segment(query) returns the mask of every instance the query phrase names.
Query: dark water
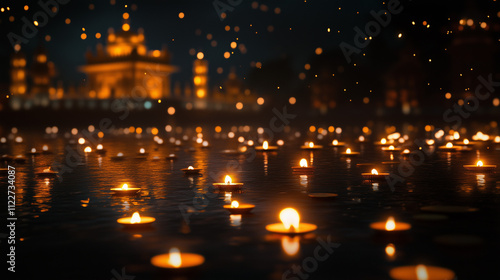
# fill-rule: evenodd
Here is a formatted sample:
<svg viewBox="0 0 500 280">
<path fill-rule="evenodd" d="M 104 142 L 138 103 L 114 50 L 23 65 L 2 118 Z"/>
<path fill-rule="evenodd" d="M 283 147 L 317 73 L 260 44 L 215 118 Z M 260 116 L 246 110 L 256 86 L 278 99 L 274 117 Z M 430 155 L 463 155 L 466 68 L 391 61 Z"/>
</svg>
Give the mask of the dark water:
<svg viewBox="0 0 500 280">
<path fill-rule="evenodd" d="M 55 162 L 65 162 L 67 138 L 27 135 L 23 144 L 1 144 L 1 154 L 22 155 L 34 145 L 39 149 L 46 143 L 54 153 L 29 157 L 25 164 L 12 163 L 16 168 L 16 215 L 18 219 L 16 230 L 16 277 L 30 276 L 34 279 L 153 279 L 389 279 L 389 271 L 392 267 L 422 263 L 450 268 L 457 273 L 457 279 L 499 279 L 500 181 L 498 174 L 486 174 L 484 178 L 465 172 L 462 165 L 476 163 L 477 151 L 466 153 L 433 153 L 392 191 L 384 182 L 377 187 L 364 183 L 360 174 L 369 171 L 369 167 L 356 165 L 360 163 L 389 161 L 389 154 L 370 144 L 353 144 L 354 149 L 362 152 L 361 156 L 352 159 L 350 163 L 340 155 L 341 151 L 327 146 L 323 149 L 312 153 L 300 150 L 301 141 L 285 139 L 285 146 L 275 153 L 261 153 L 232 156 L 221 154 L 220 150 L 237 147 L 236 139 L 212 139 L 210 148 L 189 150 L 194 145 L 189 142 L 177 148 L 169 143 L 159 146 L 148 136 L 138 139 L 130 135 L 104 138 L 103 143 L 108 152 L 103 158 L 93 152 L 82 159 L 83 163 L 62 175 L 62 181 L 38 179 L 34 172 Z M 302 221 L 319 225 L 315 232 L 295 239 L 288 239 L 266 232 L 265 225 L 279 221 L 278 214 L 284 207 L 293 207 L 301 213 Z M 232 175 L 234 180 L 245 184 L 242 194 L 233 194 L 233 199 L 257 205 L 252 214 L 243 216 L 240 222 L 223 209 L 225 195 L 212 194 L 210 187 L 213 182 L 222 182 L 226 173 Z M 203 254 L 206 262 L 198 268 L 173 271 L 158 269 L 149 264 L 152 256 L 165 253 L 174 246 L 185 252 Z M 478 207 L 479 211 L 473 213 L 449 215 L 447 220 L 439 222 L 424 222 L 416 220 L 413 215 L 422 213 L 419 207 L 436 204 Z M 411 232 L 402 238 L 380 238 L 368 228 L 371 222 L 384 220 L 390 215 L 413 225 Z M 125 230 L 115 220 L 130 215 L 135 211 L 158 219 L 152 228 L 141 230 Z M 465 234 L 479 237 L 483 243 L 468 247 L 444 247 L 433 241 L 435 237 L 445 234 Z M 125 183 L 143 188 L 139 197 L 113 197 L 109 189 Z M 296 164 L 303 156 L 316 166 L 314 176 L 302 177 L 292 174 L 291 166 Z M 321 244 L 318 239 L 338 244 L 324 261 L 313 260 L 315 249 Z M 487 163 L 500 165 L 500 152 L 480 146 L 480 157 Z M 180 169 L 189 165 L 203 169 L 203 177 L 185 178 Z M 336 200 L 318 200 L 307 197 L 309 192 L 333 192 L 339 195 Z M 386 256 L 385 249 L 388 243 L 394 243 L 396 254 L 394 260 Z M 133 159 L 141 146 L 150 153 L 147 160 Z M 398 165 L 378 165 L 379 171 L 397 172 Z M 128 157 L 122 161 L 112 161 L 109 157 L 121 151 Z M 295 241 L 300 247 L 295 255 L 286 254 L 285 247 L 293 251 Z M 292 272 L 294 265 L 304 265 L 299 275 Z M 163 158 L 174 152 L 179 160 L 169 161 Z M 2 258 L 6 251 L 6 239 L 2 237 Z M 6 191 L 1 194 L 2 202 L 7 200 Z M 152 156 L 160 156 L 162 160 L 152 161 Z M 83 149 L 76 145 L 69 145 L 73 149 Z"/>
</svg>

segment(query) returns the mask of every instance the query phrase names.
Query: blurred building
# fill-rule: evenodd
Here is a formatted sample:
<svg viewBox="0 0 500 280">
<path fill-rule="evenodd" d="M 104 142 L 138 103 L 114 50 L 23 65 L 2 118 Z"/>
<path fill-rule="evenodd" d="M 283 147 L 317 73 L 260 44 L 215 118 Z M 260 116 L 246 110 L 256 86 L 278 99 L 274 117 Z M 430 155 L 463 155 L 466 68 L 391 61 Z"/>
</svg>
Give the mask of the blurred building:
<svg viewBox="0 0 500 280">
<path fill-rule="evenodd" d="M 104 99 L 110 99 L 136 96 L 144 98 L 158 99 L 171 97 L 171 88 L 170 75 L 178 70 L 176 67 L 170 64 L 170 54 L 166 48 L 159 50 L 148 50 L 145 44 L 145 39 L 142 28 L 137 32 L 131 31 L 128 24 L 124 23 L 121 32 L 115 33 L 111 28 L 108 32 L 106 47 L 98 44 L 96 54 L 86 53 L 87 65 L 78 68 L 88 76 L 88 81 L 87 85 L 89 98 Z"/>
</svg>

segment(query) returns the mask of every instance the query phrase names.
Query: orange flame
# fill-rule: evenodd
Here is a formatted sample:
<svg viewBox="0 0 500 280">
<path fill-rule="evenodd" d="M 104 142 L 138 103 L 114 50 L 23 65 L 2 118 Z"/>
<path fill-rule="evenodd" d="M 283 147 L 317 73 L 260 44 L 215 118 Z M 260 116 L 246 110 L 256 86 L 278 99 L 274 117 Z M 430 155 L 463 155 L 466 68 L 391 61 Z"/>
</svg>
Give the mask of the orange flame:
<svg viewBox="0 0 500 280">
<path fill-rule="evenodd" d="M 395 228 L 396 227 L 394 218 L 392 216 L 390 217 L 389 217 L 385 225 L 385 229 L 388 231 L 393 231 Z"/>
</svg>

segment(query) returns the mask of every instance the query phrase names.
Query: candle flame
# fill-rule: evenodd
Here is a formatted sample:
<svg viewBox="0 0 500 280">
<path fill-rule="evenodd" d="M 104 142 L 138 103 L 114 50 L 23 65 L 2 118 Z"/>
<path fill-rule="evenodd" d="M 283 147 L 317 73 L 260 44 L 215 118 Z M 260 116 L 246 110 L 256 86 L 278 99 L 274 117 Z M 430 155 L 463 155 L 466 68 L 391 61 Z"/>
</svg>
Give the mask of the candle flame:
<svg viewBox="0 0 500 280">
<path fill-rule="evenodd" d="M 409 154 L 410 152 L 410 150 L 409 149 L 405 149 L 403 152 L 403 154 Z"/>
<path fill-rule="evenodd" d="M 388 231 L 393 231 L 395 228 L 396 227 L 394 218 L 392 216 L 390 217 L 389 217 L 385 225 L 385 229 Z"/>
<path fill-rule="evenodd" d="M 145 149 L 143 148 L 141 148 L 140 151 L 141 154 L 144 154 L 145 153 Z"/>
<path fill-rule="evenodd" d="M 337 144 L 338 146 L 338 139 L 337 141 L 336 139 L 332 141 L 332 144 L 336 146 Z"/>
<path fill-rule="evenodd" d="M 230 176 L 228 175 L 226 175 L 225 180 L 225 184 L 231 184 L 232 182 L 232 180 Z"/>
<path fill-rule="evenodd" d="M 349 148 L 346 149 L 346 154 L 351 154 L 351 149 Z"/>
<path fill-rule="evenodd" d="M 128 183 L 127 185 L 126 183 L 122 185 L 122 189 L 124 190 L 128 190 Z"/>
<path fill-rule="evenodd" d="M 193 166 L 189 166 L 188 169 L 189 170 L 194 170 Z"/>
<path fill-rule="evenodd" d="M 31 151 L 32 153 L 36 153 L 36 148 L 32 148 Z"/>
<path fill-rule="evenodd" d="M 417 280 L 428 280 L 428 273 L 427 269 L 425 265 L 420 264 L 416 266 L 416 268 Z"/>
<path fill-rule="evenodd" d="M 92 150 L 91 147 L 87 146 L 84 150 L 85 153 L 89 153 L 93 151 Z"/>
<path fill-rule="evenodd" d="M 380 142 L 382 142 L 380 143 L 385 145 L 387 142 L 388 141 L 384 138 L 382 138 Z"/>
<path fill-rule="evenodd" d="M 174 247 L 169 250 L 169 255 L 168 264 L 172 265 L 174 267 L 178 268 L 182 265 L 182 261 L 180 251 L 178 248 Z"/>
<path fill-rule="evenodd" d="M 286 230 L 294 231 L 299 228 L 300 220 L 300 216 L 298 212 L 295 209 L 291 208 L 286 208 L 281 211 L 279 216 Z"/>
<path fill-rule="evenodd" d="M 435 141 L 432 139 L 428 139 L 430 140 L 426 140 L 427 145 L 434 145 Z"/>
<path fill-rule="evenodd" d="M 463 144 L 468 145 L 470 143 L 468 139 L 464 139 L 463 142 Z"/>
<path fill-rule="evenodd" d="M 138 212 L 134 212 L 132 216 L 130 221 L 131 223 L 132 224 L 139 223 L 141 222 L 141 218 Z"/>
<path fill-rule="evenodd" d="M 308 167 L 307 160 L 304 158 L 300 160 L 300 167 Z"/>
<path fill-rule="evenodd" d="M 446 145 L 446 148 L 452 148 L 453 146 L 454 145 L 450 142 L 449 141 Z"/>
<path fill-rule="evenodd" d="M 386 246 L 385 251 L 388 257 L 393 257 L 395 254 L 396 250 L 394 244 L 391 243 Z"/>
<path fill-rule="evenodd" d="M 478 161 L 477 163 L 477 167 L 482 167 L 483 166 L 483 162 L 482 161 Z"/>
<path fill-rule="evenodd" d="M 268 148 L 268 142 L 266 141 L 264 141 L 262 146 L 264 150 L 267 150 Z"/>
<path fill-rule="evenodd" d="M 389 145 L 389 150 L 394 150 L 395 149 L 393 145 L 391 145 L 390 147 Z"/>
<path fill-rule="evenodd" d="M 96 148 L 98 149 L 96 150 L 102 150 L 103 149 L 103 145 L 102 144 L 98 144 Z"/>
<path fill-rule="evenodd" d="M 239 205 L 238 201 L 234 200 L 233 202 L 232 200 L 231 207 L 232 208 L 238 208 L 239 206 Z"/>
<path fill-rule="evenodd" d="M 50 166 L 49 168 L 43 170 L 43 172 L 50 172 L 51 170 Z"/>
<path fill-rule="evenodd" d="M 376 169 L 372 169 L 371 172 L 371 174 L 376 175 L 378 175 L 378 171 Z"/>
<path fill-rule="evenodd" d="M 309 148 L 313 148 L 314 147 L 314 143 L 313 142 L 309 142 Z"/>
</svg>

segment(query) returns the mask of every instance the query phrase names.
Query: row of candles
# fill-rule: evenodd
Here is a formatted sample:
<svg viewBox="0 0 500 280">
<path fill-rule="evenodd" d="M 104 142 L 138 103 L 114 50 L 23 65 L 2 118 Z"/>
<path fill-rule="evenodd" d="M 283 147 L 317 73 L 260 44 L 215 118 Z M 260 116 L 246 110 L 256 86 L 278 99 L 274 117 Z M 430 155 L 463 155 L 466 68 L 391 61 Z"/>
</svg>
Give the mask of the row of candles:
<svg viewBox="0 0 500 280">
<path fill-rule="evenodd" d="M 273 233 L 293 236 L 310 232 L 317 229 L 317 225 L 301 222 L 299 213 L 294 208 L 286 208 L 281 211 L 279 215 L 281 223 L 267 225 L 266 230 Z M 451 279 L 455 277 L 453 271 L 443 268 L 420 265 L 414 266 L 397 267 L 391 270 L 390 274 L 393 279 Z M 198 266 L 204 263 L 204 257 L 198 254 L 182 253 L 176 248 L 171 248 L 169 253 L 155 256 L 150 260 L 153 265 L 164 268 L 182 268 Z M 385 234 L 406 232 L 411 229 L 410 223 L 396 222 L 393 217 L 389 217 L 385 222 L 372 223 L 369 227 L 378 232 Z M 121 218 L 116 221 L 127 227 L 141 227 L 149 225 L 155 222 L 155 218 L 143 216 L 136 212 L 130 217 Z M 233 200 L 230 205 L 223 206 L 232 214 L 244 214 L 251 211 L 256 205 L 240 203 Z M 224 183 L 214 183 L 215 187 L 231 191 L 241 189 L 244 183 L 233 183 L 230 177 L 226 176 Z M 130 187 L 124 183 L 121 187 L 110 189 L 114 194 L 127 195 L 135 195 L 140 192 L 141 188 Z M 496 165 L 484 165 L 481 160 L 474 165 L 463 165 L 468 170 L 479 172 L 487 172 L 495 169 Z M 307 166 L 307 159 L 301 159 L 299 166 L 293 166 L 292 170 L 296 173 L 307 174 L 314 171 L 314 166 Z M 379 173 L 375 168 L 369 173 L 361 173 L 364 178 L 370 180 L 384 179 L 390 173 Z M 382 151 L 395 152 L 402 150 L 382 140 L 378 144 L 383 146 Z M 201 169 L 190 166 L 181 170 L 188 176 L 200 175 Z M 262 146 L 255 147 L 256 150 L 265 152 L 278 150 L 278 146 L 270 146 L 266 140 Z M 309 142 L 300 148 L 307 150 L 322 150 L 323 146 Z M 449 151 L 456 151 L 463 150 L 450 142 L 438 148 Z M 36 174 L 48 177 L 58 175 L 55 171 L 48 168 Z M 342 154 L 350 157 L 359 155 L 359 152 L 354 152 L 348 147 Z M 346 144 L 333 139 L 331 146 L 336 147 L 344 147 Z M 97 153 L 104 154 L 106 150 L 99 144 L 96 149 Z M 142 156 L 148 155 L 142 147 L 137 155 Z M 33 148 L 28 154 L 37 155 L 37 151 Z M 93 152 L 89 146 L 83 150 L 87 153 Z M 48 154 L 48 149 L 45 145 L 42 150 Z M 464 146 L 470 145 L 469 141 L 463 141 Z M 405 149 L 402 154 L 407 154 L 411 152 Z M 123 158 L 123 153 L 116 155 Z M 435 144 L 427 142 L 428 146 Z M 385 249 L 390 251 L 390 245 Z"/>
</svg>

